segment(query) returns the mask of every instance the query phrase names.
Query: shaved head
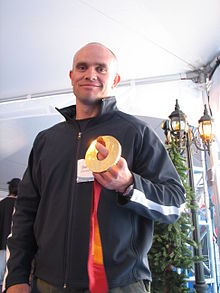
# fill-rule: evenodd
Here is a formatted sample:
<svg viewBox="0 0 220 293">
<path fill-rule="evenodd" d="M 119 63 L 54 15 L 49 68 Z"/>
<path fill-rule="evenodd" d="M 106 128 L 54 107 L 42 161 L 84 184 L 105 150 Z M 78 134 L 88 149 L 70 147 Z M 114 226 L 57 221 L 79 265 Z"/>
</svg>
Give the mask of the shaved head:
<svg viewBox="0 0 220 293">
<path fill-rule="evenodd" d="M 109 52 L 109 53 L 112 57 L 115 63 L 115 64 L 117 68 L 118 62 L 116 55 L 109 49 L 109 48 L 102 44 L 98 42 L 92 42 L 88 43 L 77 51 L 74 56 L 73 59 L 73 66 L 74 68 L 75 61 L 78 54 L 84 49 L 91 46 L 96 46 L 98 50 L 98 47 L 103 48 Z"/>
</svg>

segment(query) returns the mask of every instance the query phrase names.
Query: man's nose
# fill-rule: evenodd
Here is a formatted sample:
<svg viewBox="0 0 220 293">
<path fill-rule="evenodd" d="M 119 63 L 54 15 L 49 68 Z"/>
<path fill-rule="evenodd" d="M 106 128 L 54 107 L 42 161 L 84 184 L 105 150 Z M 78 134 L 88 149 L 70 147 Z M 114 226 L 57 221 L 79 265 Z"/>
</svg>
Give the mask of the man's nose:
<svg viewBox="0 0 220 293">
<path fill-rule="evenodd" d="M 95 69 L 96 68 L 91 67 L 87 69 L 85 77 L 87 80 L 96 80 L 97 78 L 97 73 Z"/>
</svg>

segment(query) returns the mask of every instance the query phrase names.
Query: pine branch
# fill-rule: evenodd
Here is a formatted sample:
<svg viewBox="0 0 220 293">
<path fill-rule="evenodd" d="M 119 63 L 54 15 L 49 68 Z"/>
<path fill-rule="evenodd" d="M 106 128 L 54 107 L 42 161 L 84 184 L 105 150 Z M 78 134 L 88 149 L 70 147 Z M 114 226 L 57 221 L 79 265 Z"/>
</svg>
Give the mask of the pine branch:
<svg viewBox="0 0 220 293">
<path fill-rule="evenodd" d="M 194 230 L 191 219 L 191 209 L 196 208 L 190 204 L 194 195 L 188 184 L 188 178 L 187 174 L 188 170 L 186 166 L 186 158 L 182 155 L 173 140 L 171 145 L 168 146 L 167 150 L 172 161 L 179 175 L 186 192 L 186 209 L 179 219 L 175 224 L 165 224 L 155 223 L 153 242 L 152 247 L 148 256 L 151 269 L 153 282 L 152 283 L 152 293 L 158 293 L 165 292 L 164 289 L 169 293 L 176 292 L 174 293 L 183 292 L 189 292 L 186 286 L 186 277 L 184 271 L 192 268 L 194 263 L 199 259 L 194 257 L 192 252 L 192 248 L 197 246 L 196 242 L 192 239 L 192 231 Z M 177 267 L 181 269 L 181 273 L 176 272 Z"/>
</svg>

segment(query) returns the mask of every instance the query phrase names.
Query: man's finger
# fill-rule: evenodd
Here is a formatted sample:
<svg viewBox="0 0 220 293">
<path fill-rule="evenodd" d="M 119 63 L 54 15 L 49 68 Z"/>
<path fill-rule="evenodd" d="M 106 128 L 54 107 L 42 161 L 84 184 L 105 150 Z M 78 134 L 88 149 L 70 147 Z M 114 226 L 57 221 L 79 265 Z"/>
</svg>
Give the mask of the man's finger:
<svg viewBox="0 0 220 293">
<path fill-rule="evenodd" d="M 97 154 L 98 161 L 99 159 L 100 161 L 105 159 L 107 157 L 103 156 L 99 151 Z"/>
<path fill-rule="evenodd" d="M 105 181 L 104 180 L 100 174 L 96 173 L 93 174 L 95 179 L 103 186 L 104 186 Z"/>
<path fill-rule="evenodd" d="M 98 152 L 103 156 L 104 156 L 105 159 L 108 155 L 108 151 L 105 146 L 104 146 L 98 142 L 97 141 L 95 146 Z"/>
<path fill-rule="evenodd" d="M 110 175 L 108 172 L 103 172 L 105 173 L 94 173 L 94 178 L 103 186 L 107 188 L 109 188 L 109 183 L 111 183 L 112 179 L 111 173 Z"/>
<path fill-rule="evenodd" d="M 116 164 L 119 169 L 123 168 L 128 165 L 127 164 L 126 160 L 122 157 L 120 157 L 119 161 L 116 163 L 118 164 Z"/>
<path fill-rule="evenodd" d="M 110 173 L 113 178 L 116 179 L 118 178 L 118 173 L 119 169 L 117 165 L 114 165 L 108 169 L 107 172 Z"/>
</svg>

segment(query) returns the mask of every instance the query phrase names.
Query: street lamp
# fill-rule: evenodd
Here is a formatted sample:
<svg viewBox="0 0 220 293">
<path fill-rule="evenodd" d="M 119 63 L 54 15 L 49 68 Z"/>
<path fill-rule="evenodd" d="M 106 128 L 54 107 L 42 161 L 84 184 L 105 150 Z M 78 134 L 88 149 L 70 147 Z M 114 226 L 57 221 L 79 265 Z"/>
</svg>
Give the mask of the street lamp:
<svg viewBox="0 0 220 293">
<path fill-rule="evenodd" d="M 172 137 L 174 137 L 176 145 L 181 149 L 185 143 L 185 134 L 187 133 L 188 129 L 187 118 L 185 114 L 181 111 L 179 106 L 178 99 L 176 99 L 176 101 L 175 110 L 169 115 L 170 121 L 170 128 Z"/>
<path fill-rule="evenodd" d="M 209 146 L 213 139 L 212 126 L 212 119 L 210 115 L 208 113 L 206 104 L 205 103 L 204 110 L 204 114 L 199 120 L 199 125 L 198 129 L 199 131 L 199 135 L 202 140 L 205 147 L 207 147 L 207 148 L 209 152 Z"/>
<path fill-rule="evenodd" d="M 205 104 L 204 109 L 204 113 L 202 117 L 198 120 L 199 126 L 198 124 L 198 128 L 196 128 L 192 126 L 189 127 L 189 132 L 192 138 L 192 142 L 195 144 L 196 148 L 200 150 L 201 151 L 208 151 L 209 156 L 210 154 L 210 147 L 213 140 L 212 123 L 212 119 L 207 110 L 207 106 Z"/>
<path fill-rule="evenodd" d="M 192 141 L 192 136 L 187 122 L 187 118 L 185 114 L 181 111 L 177 99 L 176 101 L 175 110 L 169 115 L 170 121 L 170 130 L 171 136 L 174 138 L 176 145 L 182 150 L 184 146 L 186 148 L 186 152 L 188 168 L 188 174 L 189 184 L 191 189 L 193 193 L 191 204 L 194 207 L 191 209 L 192 221 L 194 228 L 193 234 L 193 238 L 197 245 L 197 247 L 194 247 L 194 255 L 200 258 L 202 257 L 202 253 L 200 235 L 200 230 L 198 217 L 196 197 L 195 196 L 195 190 L 193 172 L 192 153 L 191 149 Z M 201 260 L 195 263 L 195 284 L 194 286 L 197 292 L 203 293 L 207 292 L 207 286 L 205 281 L 204 272 L 204 268 L 203 263 Z M 169 124 L 166 120 L 162 127 L 165 132 L 165 136 L 168 132 Z M 165 139 L 169 145 L 170 142 L 170 138 Z M 205 130 L 205 127 L 201 128 Z"/>
</svg>

